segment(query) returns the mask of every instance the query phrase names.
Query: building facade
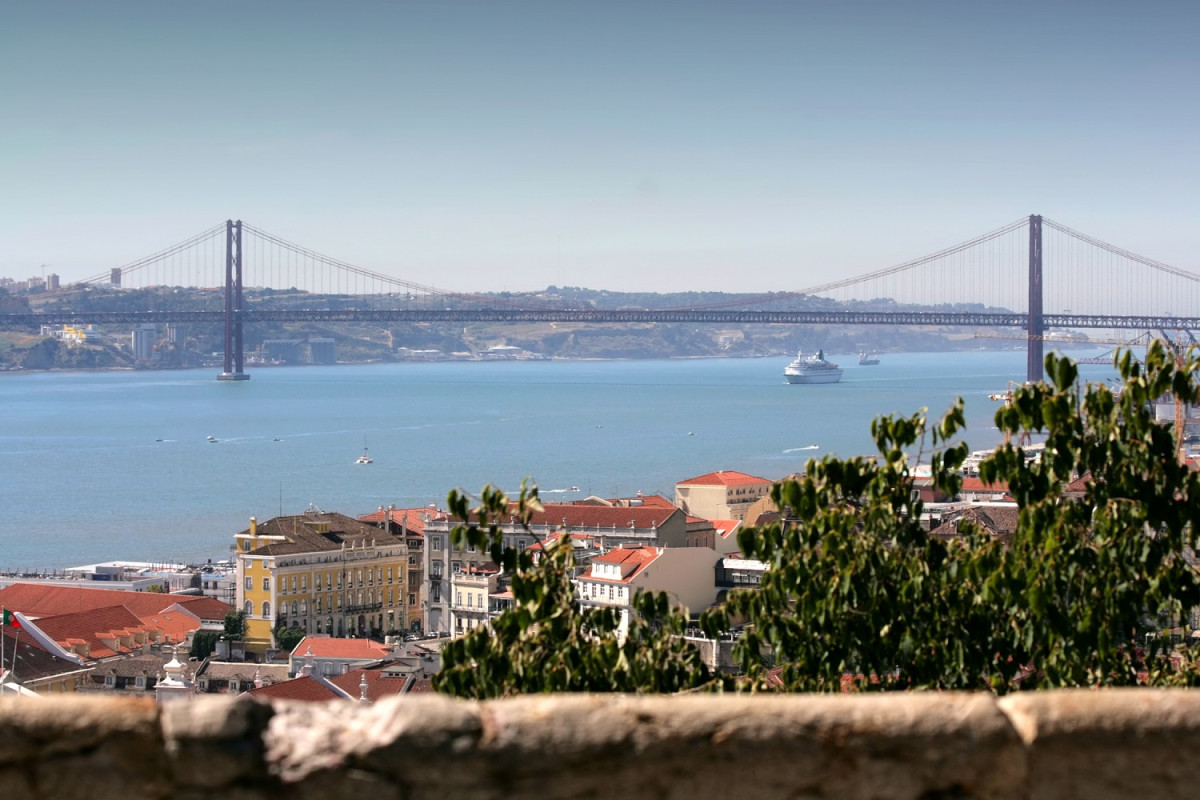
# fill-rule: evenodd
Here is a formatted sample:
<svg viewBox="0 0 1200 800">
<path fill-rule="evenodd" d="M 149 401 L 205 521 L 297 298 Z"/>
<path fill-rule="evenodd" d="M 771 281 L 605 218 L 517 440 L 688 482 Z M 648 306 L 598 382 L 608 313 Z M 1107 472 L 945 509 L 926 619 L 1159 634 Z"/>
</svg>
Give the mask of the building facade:
<svg viewBox="0 0 1200 800">
<path fill-rule="evenodd" d="M 343 515 L 311 508 L 302 515 L 275 518 L 261 525 L 252 517 L 248 529 L 235 535 L 237 555 L 237 606 L 246 616 L 246 652 L 261 654 L 274 646 L 273 631 L 277 624 L 332 636 L 379 636 L 404 624 L 407 617 L 407 582 L 408 555 L 406 538 L 395 534 L 390 526 L 366 523 Z"/>
<path fill-rule="evenodd" d="M 677 483 L 675 493 L 675 505 L 689 515 L 711 520 L 744 520 L 748 509 L 757 501 L 768 496 L 773 481 L 735 471 L 725 470 L 706 474 Z"/>
</svg>

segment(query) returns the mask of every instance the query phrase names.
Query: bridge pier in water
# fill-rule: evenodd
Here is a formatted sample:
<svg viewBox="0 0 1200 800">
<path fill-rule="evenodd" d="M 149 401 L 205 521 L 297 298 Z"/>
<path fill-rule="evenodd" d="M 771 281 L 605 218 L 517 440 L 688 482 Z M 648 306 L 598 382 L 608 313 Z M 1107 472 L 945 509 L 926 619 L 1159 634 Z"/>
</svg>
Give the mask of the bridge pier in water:
<svg viewBox="0 0 1200 800">
<path fill-rule="evenodd" d="M 244 362 L 242 316 L 243 300 L 242 221 L 226 220 L 226 262 L 224 324 L 224 357 L 223 370 L 216 378 L 222 381 L 246 381 L 251 377 L 243 371 Z"/>
</svg>

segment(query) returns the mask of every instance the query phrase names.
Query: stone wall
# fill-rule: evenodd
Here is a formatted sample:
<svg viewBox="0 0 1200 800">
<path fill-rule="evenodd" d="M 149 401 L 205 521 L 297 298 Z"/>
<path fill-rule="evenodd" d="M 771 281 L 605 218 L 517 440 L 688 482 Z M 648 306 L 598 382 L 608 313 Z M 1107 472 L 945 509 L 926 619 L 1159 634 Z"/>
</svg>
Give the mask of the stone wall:
<svg viewBox="0 0 1200 800">
<path fill-rule="evenodd" d="M 1200 743 L 1200 692 L 1134 689 L 1026 693 L 998 700 L 985 694 L 915 694 L 884 696 L 544 696 L 485 703 L 459 702 L 435 696 L 394 698 L 377 704 L 260 702 L 208 696 L 158 707 L 150 702 L 81 697 L 0 700 L 0 799 L 39 798 L 149 798 L 243 800 L 262 798 L 468 798 L 610 798 L 614 800 L 740 798 L 1118 798 L 1180 798 L 1200 795 L 1200 780 L 1190 762 Z"/>
</svg>

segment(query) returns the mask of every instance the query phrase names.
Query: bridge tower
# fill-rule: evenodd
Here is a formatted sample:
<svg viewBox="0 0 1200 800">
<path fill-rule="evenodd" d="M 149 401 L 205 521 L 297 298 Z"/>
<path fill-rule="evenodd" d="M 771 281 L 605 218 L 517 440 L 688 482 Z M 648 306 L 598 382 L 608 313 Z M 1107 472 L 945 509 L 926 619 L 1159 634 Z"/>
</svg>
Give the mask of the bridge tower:
<svg viewBox="0 0 1200 800">
<path fill-rule="evenodd" d="M 250 376 L 243 371 L 243 334 L 242 321 L 243 299 L 243 272 L 242 221 L 226 220 L 226 264 L 224 324 L 224 357 L 223 372 L 218 375 L 218 380 L 227 381 L 240 381 L 249 380 Z"/>
<path fill-rule="evenodd" d="M 1043 340 L 1044 329 L 1043 314 L 1042 238 L 1042 217 L 1038 215 L 1030 215 L 1029 221 L 1028 303 L 1027 338 L 1027 382 L 1037 382 L 1042 380 L 1044 367 Z"/>
</svg>

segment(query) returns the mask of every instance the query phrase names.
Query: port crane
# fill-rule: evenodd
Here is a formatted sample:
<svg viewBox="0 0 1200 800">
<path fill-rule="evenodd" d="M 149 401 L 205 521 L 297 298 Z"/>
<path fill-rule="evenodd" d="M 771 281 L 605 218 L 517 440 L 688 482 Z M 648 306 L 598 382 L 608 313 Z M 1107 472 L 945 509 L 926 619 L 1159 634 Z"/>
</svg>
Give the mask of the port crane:
<svg viewBox="0 0 1200 800">
<path fill-rule="evenodd" d="M 1109 344 L 1127 347 L 1134 346 L 1149 346 L 1152 339 L 1159 338 L 1174 355 L 1176 369 L 1183 369 L 1186 351 L 1191 347 L 1200 345 L 1190 331 L 1179 330 L 1173 340 L 1165 331 L 1160 330 L 1157 337 L 1149 330 L 1132 339 L 1114 339 L 1085 337 L 1065 339 L 1051 334 L 1034 336 L 980 331 L 975 333 L 975 338 L 990 338 L 1027 340 L 1031 338 L 1047 341 L 1075 344 Z M 1186 451 L 1185 444 L 1186 428 L 1185 407 L 1176 395 L 1173 399 L 1174 405 L 1174 434 L 1177 456 L 1180 463 L 1186 463 Z M 1112 350 L 1102 356 L 1077 360 L 1081 364 L 1112 364 Z M 989 395 L 989 399 L 1011 401 L 1014 382 L 1010 382 L 1008 392 Z M 1191 342 L 1183 343 L 1184 334 Z"/>
</svg>

